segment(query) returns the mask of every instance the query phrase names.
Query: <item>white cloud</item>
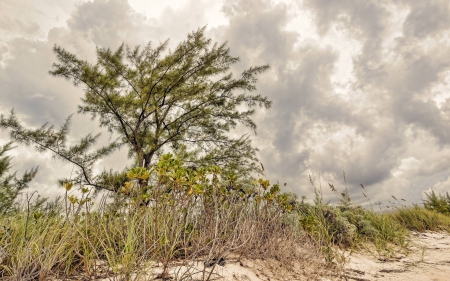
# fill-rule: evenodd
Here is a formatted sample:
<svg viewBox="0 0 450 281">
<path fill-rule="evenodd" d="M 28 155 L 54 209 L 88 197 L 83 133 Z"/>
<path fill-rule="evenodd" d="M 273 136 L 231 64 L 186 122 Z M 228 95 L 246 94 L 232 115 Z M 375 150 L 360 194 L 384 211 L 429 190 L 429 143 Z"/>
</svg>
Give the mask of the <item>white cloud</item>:
<svg viewBox="0 0 450 281">
<path fill-rule="evenodd" d="M 445 195 L 447 192 L 450 193 L 450 175 L 446 180 L 440 181 L 436 183 L 429 189 L 423 192 L 425 193 L 429 193 L 433 190 L 436 194 L 440 194 Z"/>
</svg>

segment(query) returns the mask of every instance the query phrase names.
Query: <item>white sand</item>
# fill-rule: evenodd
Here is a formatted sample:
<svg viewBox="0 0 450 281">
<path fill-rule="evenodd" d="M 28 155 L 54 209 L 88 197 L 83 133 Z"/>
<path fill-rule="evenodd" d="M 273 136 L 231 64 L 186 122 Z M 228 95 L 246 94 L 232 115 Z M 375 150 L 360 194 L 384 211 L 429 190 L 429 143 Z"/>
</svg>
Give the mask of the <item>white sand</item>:
<svg viewBox="0 0 450 281">
<path fill-rule="evenodd" d="M 239 261 L 231 259 L 227 260 L 225 266 L 216 265 L 210 280 L 233 281 L 283 281 L 306 280 L 319 280 L 323 281 L 338 280 L 370 281 L 375 280 L 410 281 L 445 281 L 450 280 L 450 234 L 428 232 L 426 233 L 412 233 L 410 245 L 411 253 L 406 256 L 401 254 L 387 261 L 378 259 L 375 255 L 360 253 L 353 253 L 346 264 L 341 276 L 335 276 L 327 275 L 317 260 L 307 258 L 299 263 L 294 267 L 285 267 L 282 263 L 272 260 L 249 260 L 243 259 Z M 170 276 L 175 278 L 168 280 L 202 280 L 203 263 L 197 263 L 186 266 L 181 264 L 171 267 Z M 152 274 L 148 273 L 142 280 L 154 280 L 157 275 L 161 273 L 161 267 L 153 267 Z M 186 275 L 181 274 L 187 269 L 191 271 Z M 104 280 L 115 280 L 109 278 Z M 190 274 L 190 278 L 185 277 Z"/>
<path fill-rule="evenodd" d="M 398 254 L 398 258 L 387 261 L 382 261 L 372 256 L 358 253 L 351 256 L 350 261 L 346 266 L 344 276 L 349 280 L 363 281 L 368 280 L 429 281 L 445 281 L 450 280 L 450 237 L 448 234 L 427 232 L 428 233 L 413 233 L 411 241 L 411 249 L 414 251 L 407 256 Z"/>
<path fill-rule="evenodd" d="M 217 272 L 220 276 L 216 276 L 215 280 L 237 280 L 260 281 L 321 280 L 348 280 L 363 281 L 382 280 L 405 281 L 445 281 L 450 280 L 450 235 L 443 233 L 438 233 L 428 232 L 426 233 L 413 233 L 411 239 L 410 245 L 411 253 L 407 255 L 399 254 L 395 257 L 387 261 L 379 259 L 373 255 L 360 253 L 353 253 L 350 257 L 348 262 L 341 277 L 327 278 L 316 276 L 310 272 L 306 274 L 302 270 L 297 267 L 291 270 L 280 268 L 277 265 L 270 268 L 266 265 L 271 261 L 247 261 L 239 263 L 230 263 L 223 267 L 217 266 Z"/>
</svg>

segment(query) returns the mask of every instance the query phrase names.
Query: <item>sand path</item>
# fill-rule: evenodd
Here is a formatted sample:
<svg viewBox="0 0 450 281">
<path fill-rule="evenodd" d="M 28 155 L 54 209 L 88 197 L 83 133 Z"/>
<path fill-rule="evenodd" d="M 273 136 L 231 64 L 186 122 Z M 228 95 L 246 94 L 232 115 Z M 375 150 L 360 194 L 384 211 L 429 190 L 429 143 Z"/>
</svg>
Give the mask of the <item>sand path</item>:
<svg viewBox="0 0 450 281">
<path fill-rule="evenodd" d="M 426 232 L 428 233 L 412 233 L 410 245 L 411 253 L 406 256 L 399 253 L 396 258 L 386 261 L 366 253 L 353 253 L 349 258 L 340 277 L 336 276 L 332 277 L 324 271 L 314 272 L 318 267 L 314 263 L 314 259 L 307 258 L 301 262 L 302 267 L 286 268 L 279 262 L 267 260 L 228 260 L 224 266 L 217 266 L 210 280 L 231 281 L 280 281 L 313 280 L 329 281 L 336 280 L 363 281 L 385 280 L 400 281 L 450 281 L 450 235 L 445 233 Z M 170 273 L 174 280 L 201 280 L 203 263 L 196 263 L 188 267 L 182 266 L 173 266 Z M 153 274 L 148 275 L 143 280 L 153 280 L 159 274 L 161 269 L 157 267 L 152 270 Z M 193 272 L 188 276 L 182 276 L 181 272 Z M 111 278 L 97 280 L 112 280 Z"/>
<path fill-rule="evenodd" d="M 273 270 L 252 264 L 228 264 L 224 267 L 220 268 L 218 273 L 223 277 L 216 280 L 233 280 L 266 281 L 303 280 L 333 280 L 366 281 L 381 280 L 404 281 L 450 281 L 450 235 L 445 233 L 427 232 L 425 233 L 412 233 L 410 245 L 411 253 L 407 255 L 398 254 L 397 257 L 389 260 L 381 260 L 373 255 L 362 253 L 355 253 L 351 255 L 342 276 L 329 279 L 311 276 L 310 274 L 304 275 L 299 272 L 300 271 L 281 274 L 279 270 Z"/>
<path fill-rule="evenodd" d="M 388 261 L 382 261 L 369 255 L 365 255 L 360 253 L 354 254 L 350 257 L 350 262 L 346 265 L 345 274 L 342 280 L 370 281 L 368 280 L 423 281 L 445 281 L 450 280 L 450 235 L 442 233 L 436 233 L 429 232 L 425 233 L 412 233 L 411 248 L 413 252 L 407 256 L 399 255 L 398 258 Z"/>
</svg>

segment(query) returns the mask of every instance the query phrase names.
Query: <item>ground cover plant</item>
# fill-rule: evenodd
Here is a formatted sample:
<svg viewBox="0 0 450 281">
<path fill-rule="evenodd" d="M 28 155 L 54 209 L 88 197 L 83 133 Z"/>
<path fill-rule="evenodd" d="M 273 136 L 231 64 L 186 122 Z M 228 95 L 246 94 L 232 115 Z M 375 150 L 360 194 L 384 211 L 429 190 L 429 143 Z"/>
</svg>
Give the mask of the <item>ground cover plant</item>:
<svg viewBox="0 0 450 281">
<path fill-rule="evenodd" d="M 408 228 L 403 225 L 391 214 L 390 210 L 377 212 L 372 209 L 368 209 L 352 202 L 346 187 L 340 195 L 337 195 L 338 191 L 332 184 L 329 184 L 330 191 L 336 194 L 336 203 L 324 203 L 321 189 L 315 186 L 311 179 L 311 183 L 315 191 L 315 197 L 313 204 L 301 203 L 297 205 L 302 227 L 317 241 L 317 245 L 325 256 L 325 259 L 331 263 L 345 263 L 345 255 L 342 255 L 342 251 L 336 251 L 336 247 L 345 250 L 355 251 L 356 250 L 371 250 L 374 254 L 385 257 L 389 257 L 397 251 L 407 250 L 407 242 Z"/>
<path fill-rule="evenodd" d="M 332 261 L 338 261 L 346 258 L 338 252 L 334 251 L 331 245 L 335 245 L 343 249 L 357 250 L 368 250 L 383 259 L 392 257 L 399 253 L 408 254 L 409 250 L 408 238 L 411 231 L 441 231 L 450 232 L 450 218 L 449 213 L 445 212 L 448 198 L 448 194 L 444 195 L 436 195 L 433 191 L 425 194 L 426 198 L 421 205 L 417 204 L 407 204 L 405 200 L 399 199 L 392 195 L 393 201 L 383 207 L 381 202 L 371 203 L 365 187 L 361 185 L 363 195 L 367 200 L 370 206 L 365 208 L 352 202 L 346 186 L 340 196 L 334 185 L 329 184 L 331 192 L 336 193 L 336 203 L 323 203 L 322 193 L 321 189 L 317 188 L 311 180 L 315 193 L 314 205 L 303 204 L 300 211 L 303 227 L 315 237 L 327 260 Z M 374 205 L 379 208 L 374 210 Z"/>
</svg>

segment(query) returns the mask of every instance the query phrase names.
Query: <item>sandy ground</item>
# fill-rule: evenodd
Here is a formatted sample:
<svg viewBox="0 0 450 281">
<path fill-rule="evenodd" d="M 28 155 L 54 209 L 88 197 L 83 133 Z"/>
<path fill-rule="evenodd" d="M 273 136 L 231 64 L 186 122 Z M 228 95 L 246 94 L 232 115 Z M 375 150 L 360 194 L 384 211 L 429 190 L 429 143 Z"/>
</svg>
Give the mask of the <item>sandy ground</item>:
<svg viewBox="0 0 450 281">
<path fill-rule="evenodd" d="M 273 260 L 264 260 L 228 259 L 223 266 L 216 265 L 209 280 L 232 281 L 280 281 L 313 280 L 327 281 L 336 280 L 364 281 L 381 280 L 406 281 L 445 281 L 450 280 L 450 234 L 428 232 L 426 233 L 412 233 L 410 245 L 411 252 L 406 256 L 400 253 L 389 260 L 382 260 L 373 255 L 365 253 L 354 253 L 350 256 L 340 276 L 328 274 L 320 263 L 316 259 L 305 256 L 305 260 L 298 263 L 294 268 L 285 266 L 280 262 Z M 174 265 L 170 270 L 170 279 L 162 279 L 157 276 L 162 272 L 161 267 L 155 266 L 144 275 L 136 280 L 207 280 L 203 274 L 205 268 L 203 263 L 192 264 L 182 264 Z M 113 281 L 126 280 L 118 277 L 95 279 L 104 281 L 109 280 Z M 210 267 L 205 271 L 211 271 Z"/>
<path fill-rule="evenodd" d="M 410 246 L 411 252 L 406 256 L 402 254 L 397 254 L 396 257 L 386 260 L 382 260 L 373 255 L 365 253 L 354 253 L 350 256 L 348 261 L 341 276 L 332 278 L 325 278 L 314 274 L 314 272 L 306 272 L 305 268 L 283 268 L 283 266 L 273 261 L 250 261 L 230 262 L 223 266 L 217 266 L 213 280 L 273 281 L 316 280 L 346 280 L 363 281 L 382 280 L 405 281 L 445 281 L 450 280 L 450 234 L 440 233 L 426 232 L 428 233 L 413 233 L 411 239 Z"/>
<path fill-rule="evenodd" d="M 408 256 L 398 255 L 398 257 L 388 261 L 383 261 L 369 255 L 365 255 L 360 253 L 353 254 L 350 258 L 350 262 L 346 265 L 343 280 L 352 280 L 361 281 L 372 280 L 433 281 L 442 281 L 450 280 L 450 237 L 448 234 L 427 232 L 428 233 L 413 233 L 411 241 L 411 248 L 412 252 Z"/>
</svg>

